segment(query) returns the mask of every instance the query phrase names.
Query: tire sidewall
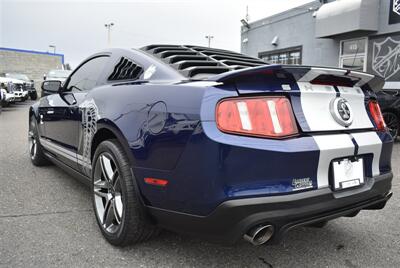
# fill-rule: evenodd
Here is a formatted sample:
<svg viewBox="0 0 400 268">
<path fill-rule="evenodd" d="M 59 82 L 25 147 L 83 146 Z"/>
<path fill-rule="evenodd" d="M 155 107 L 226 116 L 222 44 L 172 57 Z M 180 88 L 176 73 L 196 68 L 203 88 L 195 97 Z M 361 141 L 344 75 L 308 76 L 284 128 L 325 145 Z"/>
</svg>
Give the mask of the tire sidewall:
<svg viewBox="0 0 400 268">
<path fill-rule="evenodd" d="M 396 140 L 399 135 L 400 122 L 399 117 L 396 113 L 389 111 L 388 112 L 384 112 L 383 114 L 385 117 L 385 114 L 390 114 L 396 118 L 398 127 L 396 134 L 397 135 L 393 137 L 393 140 L 396 141 Z"/>
<path fill-rule="evenodd" d="M 31 118 L 29 122 L 29 131 L 32 131 L 34 137 L 36 141 L 36 146 L 37 146 L 36 150 L 36 154 L 32 157 L 31 153 L 29 152 L 30 157 L 32 162 L 35 164 L 38 164 L 36 163 L 38 160 L 38 155 L 41 151 L 40 152 L 41 148 L 40 142 L 38 136 L 37 123 L 36 125 L 35 117 L 33 116 L 31 116 Z M 30 140 L 30 137 L 29 138 Z"/>
</svg>

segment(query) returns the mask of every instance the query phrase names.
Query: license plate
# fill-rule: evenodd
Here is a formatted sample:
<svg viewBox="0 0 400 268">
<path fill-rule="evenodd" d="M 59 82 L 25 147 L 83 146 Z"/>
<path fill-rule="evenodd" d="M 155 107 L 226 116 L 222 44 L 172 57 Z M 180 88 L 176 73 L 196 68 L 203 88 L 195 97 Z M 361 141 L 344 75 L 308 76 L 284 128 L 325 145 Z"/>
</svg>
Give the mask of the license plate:
<svg viewBox="0 0 400 268">
<path fill-rule="evenodd" d="M 334 189 L 339 190 L 359 186 L 364 183 L 364 177 L 363 158 L 356 159 L 358 160 L 342 159 L 343 160 L 333 162 L 334 184 Z"/>
</svg>

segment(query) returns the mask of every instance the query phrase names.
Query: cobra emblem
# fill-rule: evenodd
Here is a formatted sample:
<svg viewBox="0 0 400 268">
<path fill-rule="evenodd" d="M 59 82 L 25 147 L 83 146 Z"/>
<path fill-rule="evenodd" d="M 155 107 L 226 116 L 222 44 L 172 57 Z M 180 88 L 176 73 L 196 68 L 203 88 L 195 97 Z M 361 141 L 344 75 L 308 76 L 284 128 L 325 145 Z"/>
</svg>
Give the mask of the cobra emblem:
<svg viewBox="0 0 400 268">
<path fill-rule="evenodd" d="M 353 120 L 353 115 L 352 110 L 347 100 L 341 97 L 340 97 L 333 99 L 330 104 L 330 111 L 333 118 L 337 123 L 343 126 L 347 127 L 352 124 Z"/>
</svg>

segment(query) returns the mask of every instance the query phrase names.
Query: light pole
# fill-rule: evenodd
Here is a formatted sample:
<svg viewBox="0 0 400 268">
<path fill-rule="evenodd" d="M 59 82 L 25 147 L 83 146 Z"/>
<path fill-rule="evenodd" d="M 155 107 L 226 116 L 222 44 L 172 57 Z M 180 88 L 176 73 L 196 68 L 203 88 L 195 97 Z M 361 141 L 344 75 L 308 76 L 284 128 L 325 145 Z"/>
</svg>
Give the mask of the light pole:
<svg viewBox="0 0 400 268">
<path fill-rule="evenodd" d="M 108 32 L 108 46 L 111 46 L 111 27 L 115 25 L 114 24 L 113 22 L 109 23 L 104 25 L 106 28 Z"/>
<path fill-rule="evenodd" d="M 56 46 L 54 45 L 49 45 L 50 48 L 53 48 L 53 54 L 56 54 Z"/>
<path fill-rule="evenodd" d="M 211 35 L 206 35 L 205 38 L 208 39 L 208 47 L 210 47 L 211 43 L 211 39 L 212 39 L 215 37 Z"/>
</svg>

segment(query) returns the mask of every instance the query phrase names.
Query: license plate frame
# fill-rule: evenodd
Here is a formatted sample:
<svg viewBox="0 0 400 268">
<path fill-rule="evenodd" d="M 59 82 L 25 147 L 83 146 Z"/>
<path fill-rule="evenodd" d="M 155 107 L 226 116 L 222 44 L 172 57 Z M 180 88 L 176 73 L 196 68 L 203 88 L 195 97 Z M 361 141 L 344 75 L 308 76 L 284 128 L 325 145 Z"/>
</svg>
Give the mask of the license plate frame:
<svg viewBox="0 0 400 268">
<path fill-rule="evenodd" d="M 333 161 L 333 190 L 338 191 L 348 189 L 361 186 L 365 183 L 364 168 L 364 162 L 363 158 L 344 158 L 339 160 Z"/>
</svg>

